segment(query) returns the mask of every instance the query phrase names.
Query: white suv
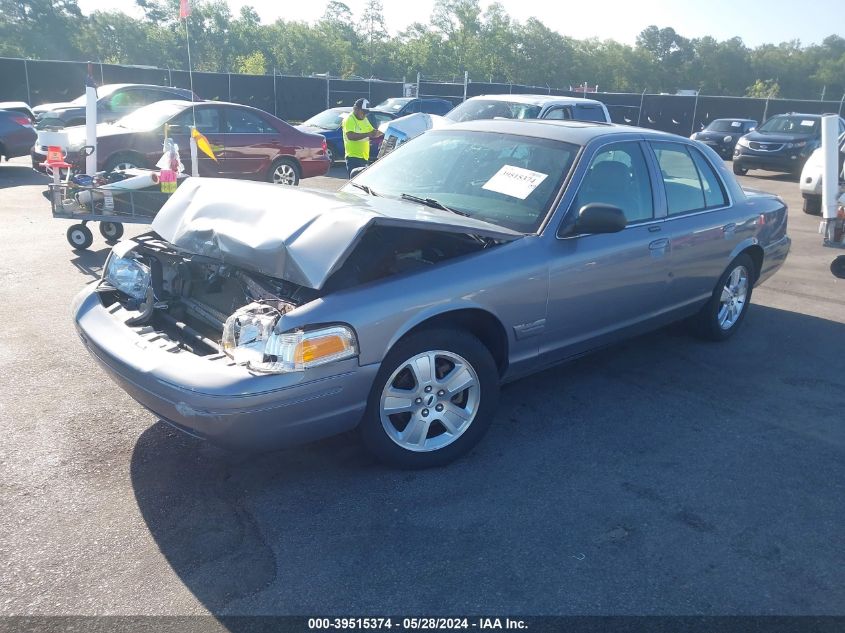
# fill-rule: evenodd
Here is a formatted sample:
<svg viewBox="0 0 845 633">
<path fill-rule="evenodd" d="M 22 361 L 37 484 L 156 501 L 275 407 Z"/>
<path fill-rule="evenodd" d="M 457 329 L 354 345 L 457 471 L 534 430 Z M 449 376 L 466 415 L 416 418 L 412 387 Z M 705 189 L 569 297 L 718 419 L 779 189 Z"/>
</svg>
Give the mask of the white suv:
<svg viewBox="0 0 845 633">
<path fill-rule="evenodd" d="M 379 153 L 380 157 L 390 152 L 398 146 L 430 129 L 467 121 L 498 118 L 515 119 L 532 119 L 577 120 L 612 123 L 606 106 L 598 101 L 585 98 L 522 94 L 505 94 L 503 95 L 484 95 L 470 98 L 443 116 L 418 113 L 398 118 L 383 124 L 380 128 L 385 135 Z"/>
<path fill-rule="evenodd" d="M 803 207 L 804 212 L 811 215 L 820 215 L 822 199 L 822 185 L 823 155 L 822 148 L 818 148 L 808 158 L 802 170 L 799 182 L 800 190 L 804 200 Z M 840 183 L 843 179 L 843 161 L 845 161 L 845 132 L 839 136 L 839 162 L 838 171 L 840 178 Z"/>
</svg>

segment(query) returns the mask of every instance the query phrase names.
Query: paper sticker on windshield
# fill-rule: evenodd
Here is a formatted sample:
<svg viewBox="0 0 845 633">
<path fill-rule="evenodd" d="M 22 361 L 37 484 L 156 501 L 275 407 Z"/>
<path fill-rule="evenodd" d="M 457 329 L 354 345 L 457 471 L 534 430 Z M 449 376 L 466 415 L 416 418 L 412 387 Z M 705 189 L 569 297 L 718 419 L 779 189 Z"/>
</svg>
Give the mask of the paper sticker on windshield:
<svg viewBox="0 0 845 633">
<path fill-rule="evenodd" d="M 814 121 L 812 120 L 802 120 L 801 122 L 801 126 L 810 127 L 812 127 L 814 125 Z"/>
<path fill-rule="evenodd" d="M 533 171 L 510 165 L 505 165 L 484 184 L 482 188 L 523 200 L 538 186 L 547 178 L 548 174 Z"/>
<path fill-rule="evenodd" d="M 731 127 L 735 127 L 736 128 L 741 127 L 741 122 L 737 121 L 733 121 L 732 123 L 731 121 Z"/>
</svg>

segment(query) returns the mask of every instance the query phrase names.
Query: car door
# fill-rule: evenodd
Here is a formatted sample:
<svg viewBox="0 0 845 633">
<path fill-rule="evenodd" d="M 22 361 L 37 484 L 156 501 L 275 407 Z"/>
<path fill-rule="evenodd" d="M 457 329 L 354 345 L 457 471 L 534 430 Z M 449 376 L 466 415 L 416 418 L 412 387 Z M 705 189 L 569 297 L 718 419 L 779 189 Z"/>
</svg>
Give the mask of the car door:
<svg viewBox="0 0 845 633">
<path fill-rule="evenodd" d="M 223 144 L 225 148 L 225 154 L 221 163 L 221 173 L 227 177 L 264 180 L 274 159 L 281 154 L 294 156 L 296 148 L 284 143 L 283 136 L 257 113 L 247 108 L 235 106 L 221 106 L 223 113 Z"/>
<path fill-rule="evenodd" d="M 199 175 L 212 177 L 222 175 L 221 165 L 224 155 L 224 149 L 222 130 L 221 106 L 201 104 L 189 107 L 173 117 L 168 123 L 168 131 L 171 138 L 178 144 L 180 157 L 187 174 L 192 174 L 192 164 L 190 148 L 190 129 L 195 124 L 198 131 L 206 137 L 217 160 L 213 159 L 198 149 L 198 167 Z"/>
<path fill-rule="evenodd" d="M 550 262 L 548 319 L 541 352 L 551 362 L 575 354 L 609 341 L 640 325 L 647 324 L 665 311 L 665 293 L 669 276 L 667 257 L 670 244 L 663 230 L 663 206 L 657 202 L 655 176 L 650 168 L 645 148 L 639 140 L 605 144 L 595 152 L 573 198 L 553 246 Z M 607 203 L 622 209 L 629 224 L 619 233 L 588 235 L 570 234 L 570 226 L 582 206 L 590 203 Z"/>
<path fill-rule="evenodd" d="M 660 188 L 666 204 L 667 216 L 664 225 L 664 233 L 672 243 L 669 258 L 672 275 L 667 291 L 667 296 L 673 308 L 680 309 L 710 296 L 718 279 L 730 261 L 730 254 L 752 228 L 738 224 L 727 190 L 712 165 L 698 149 L 687 144 L 661 141 L 648 144 L 660 169 Z"/>
</svg>

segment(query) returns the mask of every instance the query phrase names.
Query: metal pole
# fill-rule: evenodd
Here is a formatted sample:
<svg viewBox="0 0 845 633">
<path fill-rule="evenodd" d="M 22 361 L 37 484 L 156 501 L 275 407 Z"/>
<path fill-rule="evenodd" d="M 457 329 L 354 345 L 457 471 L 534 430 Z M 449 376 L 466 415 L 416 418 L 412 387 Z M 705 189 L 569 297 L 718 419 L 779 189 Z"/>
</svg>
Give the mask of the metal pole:
<svg viewBox="0 0 845 633">
<path fill-rule="evenodd" d="M 327 70 L 326 75 L 326 108 L 328 109 L 331 107 L 330 102 L 330 76 Z"/>
<path fill-rule="evenodd" d="M 464 76 L 463 98 L 463 101 L 466 101 L 467 97 L 468 84 L 469 80 L 468 71 L 465 71 Z"/>
<path fill-rule="evenodd" d="M 171 86 L 172 88 L 172 77 L 171 70 L 168 65 L 167 69 L 168 71 L 168 86 Z"/>
<path fill-rule="evenodd" d="M 273 78 L 274 100 L 274 115 L 278 117 L 277 106 L 277 93 L 276 74 L 276 70 L 274 66 L 273 71 Z"/>
<path fill-rule="evenodd" d="M 228 101 L 232 102 L 231 89 L 231 73 L 227 72 L 228 84 Z"/>
<path fill-rule="evenodd" d="M 769 102 L 769 97 L 767 97 L 765 103 L 763 115 L 762 119 L 761 124 L 765 122 L 766 121 L 767 113 Z"/>
<path fill-rule="evenodd" d="M 693 134 L 695 131 L 695 127 L 696 123 L 695 119 L 697 112 L 697 104 L 699 96 L 699 94 L 697 91 L 695 98 L 694 109 L 692 119 L 691 129 L 690 133 Z"/>
<path fill-rule="evenodd" d="M 838 112 L 839 116 L 842 116 L 843 102 L 845 102 L 845 93 L 844 93 L 841 100 L 840 101 L 839 111 Z"/>
<path fill-rule="evenodd" d="M 421 76 L 419 72 L 417 73 L 416 86 L 416 97 L 420 97 L 420 80 Z"/>
<path fill-rule="evenodd" d="M 25 76 L 27 95 L 27 104 L 32 105 L 30 90 L 30 84 L 29 80 L 27 63 L 27 59 L 24 59 L 24 64 Z"/>
<path fill-rule="evenodd" d="M 100 68 L 101 78 L 101 85 L 105 84 L 103 72 L 103 66 L 101 60 L 100 60 L 99 64 Z"/>
<path fill-rule="evenodd" d="M 637 126 L 640 126 L 641 120 L 642 111 L 644 102 L 644 98 L 646 91 L 647 90 L 644 90 L 641 95 L 641 102 L 639 108 L 638 118 L 637 122 Z"/>
</svg>

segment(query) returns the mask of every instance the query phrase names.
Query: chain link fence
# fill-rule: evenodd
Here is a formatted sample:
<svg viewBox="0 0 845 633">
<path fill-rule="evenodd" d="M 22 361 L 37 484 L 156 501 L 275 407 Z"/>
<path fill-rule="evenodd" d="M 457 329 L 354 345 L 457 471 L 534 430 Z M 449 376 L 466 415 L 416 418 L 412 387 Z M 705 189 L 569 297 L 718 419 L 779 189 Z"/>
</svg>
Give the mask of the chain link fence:
<svg viewBox="0 0 845 633">
<path fill-rule="evenodd" d="M 842 114 L 845 95 L 838 101 L 751 98 L 696 95 L 672 95 L 640 93 L 585 93 L 551 87 L 489 82 L 473 82 L 466 72 L 462 77 L 439 78 L 416 75 L 415 81 L 333 77 L 327 74 L 306 77 L 281 74 L 275 71 L 269 75 L 193 72 L 193 89 L 202 98 L 240 103 L 258 108 L 290 121 L 302 121 L 326 108 L 352 105 L 357 98 L 365 97 L 374 105 L 390 97 L 414 96 L 445 98 L 455 105 L 470 97 L 488 94 L 534 94 L 587 97 L 604 102 L 614 122 L 688 135 L 717 118 L 749 118 L 761 122 L 776 114 L 790 112 Z M 77 62 L 0 58 L 0 101 L 24 101 L 32 105 L 69 101 L 83 93 L 88 64 Z M 191 82 L 187 71 L 150 67 L 94 63 L 94 78 L 101 83 L 142 83 L 190 88 Z"/>
</svg>

